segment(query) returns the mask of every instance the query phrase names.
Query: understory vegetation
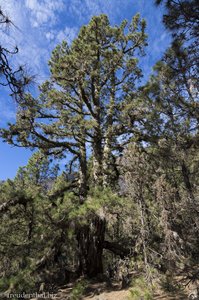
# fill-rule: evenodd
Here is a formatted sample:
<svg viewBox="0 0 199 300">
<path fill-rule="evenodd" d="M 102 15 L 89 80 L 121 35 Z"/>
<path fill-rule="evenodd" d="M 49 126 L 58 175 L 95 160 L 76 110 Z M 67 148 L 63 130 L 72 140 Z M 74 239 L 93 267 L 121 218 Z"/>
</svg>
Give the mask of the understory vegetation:
<svg viewBox="0 0 199 300">
<path fill-rule="evenodd" d="M 106 15 L 94 16 L 88 24 L 82 27 L 76 39 L 69 45 L 65 41 L 56 47 L 49 62 L 50 78 L 39 87 L 40 95 L 36 98 L 20 89 L 16 121 L 0 131 L 1 138 L 10 144 L 35 150 L 27 165 L 19 168 L 15 178 L 0 183 L 0 292 L 3 298 L 7 293 L 28 293 L 39 291 L 55 291 L 59 287 L 71 282 L 75 282 L 70 299 L 81 299 L 89 279 L 105 280 L 110 286 L 113 281 L 120 282 L 123 289 L 129 286 L 132 299 L 153 299 L 154 286 L 158 283 L 166 290 L 182 289 L 175 282 L 176 276 L 189 282 L 197 281 L 199 277 L 199 153 L 198 122 L 199 118 L 198 95 L 198 16 L 199 8 L 196 1 L 168 1 L 161 1 L 165 6 L 164 26 L 173 33 L 173 39 L 170 47 L 154 67 L 153 73 L 145 84 L 142 79 L 142 57 L 147 46 L 146 23 L 137 13 L 130 24 L 126 21 L 116 26 L 111 26 Z M 17 89 L 19 83 L 12 78 L 11 86 Z M 64 170 L 58 163 L 63 161 L 67 162 Z M 0 56 L 7 55 L 1 46 Z"/>
</svg>

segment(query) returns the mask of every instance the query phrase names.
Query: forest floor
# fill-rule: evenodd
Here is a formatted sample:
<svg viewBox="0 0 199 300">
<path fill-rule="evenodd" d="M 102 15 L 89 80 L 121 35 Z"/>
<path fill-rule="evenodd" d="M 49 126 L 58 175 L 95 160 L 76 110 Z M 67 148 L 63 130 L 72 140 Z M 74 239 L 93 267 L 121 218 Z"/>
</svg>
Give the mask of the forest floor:
<svg viewBox="0 0 199 300">
<path fill-rule="evenodd" d="M 131 296 L 130 289 L 132 288 L 125 289 L 121 289 L 119 285 L 116 284 L 111 287 L 107 287 L 106 283 L 89 283 L 84 294 L 84 296 L 79 298 L 79 299 L 86 300 L 91 300 L 89 299 L 96 300 L 131 300 L 135 299 Z M 199 299 L 197 298 L 191 298 L 190 295 L 192 293 L 190 289 L 188 288 L 182 291 L 183 290 L 177 290 L 172 292 L 168 292 L 164 291 L 161 287 L 157 287 L 159 288 L 155 291 L 153 298 L 155 300 L 180 300 Z M 70 299 L 71 293 L 73 289 L 73 286 L 69 286 L 71 287 L 61 288 L 57 294 L 55 299 L 60 300 L 65 300 Z M 140 299 L 145 299 L 141 297 L 140 297 Z"/>
</svg>

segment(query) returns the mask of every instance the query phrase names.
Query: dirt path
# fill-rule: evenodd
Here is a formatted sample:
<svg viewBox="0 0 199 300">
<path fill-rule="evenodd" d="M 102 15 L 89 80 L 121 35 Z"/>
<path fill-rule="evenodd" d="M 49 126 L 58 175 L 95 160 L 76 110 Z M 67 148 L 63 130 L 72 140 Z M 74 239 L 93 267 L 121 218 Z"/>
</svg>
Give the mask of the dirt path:
<svg viewBox="0 0 199 300">
<path fill-rule="evenodd" d="M 104 283 L 96 283 L 94 284 L 90 284 L 86 293 L 86 296 L 83 297 L 82 300 L 128 300 L 132 299 L 133 300 L 130 296 L 130 292 L 127 288 L 127 290 L 120 290 L 118 286 L 113 287 L 109 289 L 108 289 Z M 180 292 L 170 293 L 166 293 L 160 290 L 156 293 L 155 294 L 153 300 L 188 300 L 188 296 L 187 293 Z M 69 297 L 70 293 L 71 295 L 72 287 L 65 289 L 60 289 L 56 299 L 59 300 L 65 300 L 70 299 Z"/>
<path fill-rule="evenodd" d="M 113 281 L 110 285 L 104 282 L 87 282 L 83 297 L 78 296 L 74 297 L 74 292 L 77 288 L 78 282 L 69 284 L 64 287 L 59 289 L 54 299 L 59 300 L 69 300 L 73 299 L 80 300 L 133 300 L 130 292 L 131 288 L 125 289 L 121 289 L 121 285 Z M 153 300 L 181 300 L 198 299 L 196 295 L 198 286 L 199 286 L 199 282 L 183 284 L 184 288 L 179 290 L 178 285 L 182 278 L 181 277 L 174 280 L 175 283 L 173 288 L 177 291 L 170 292 L 166 292 L 161 285 L 157 283 L 157 289 L 153 297 Z M 190 298 L 190 294 L 195 295 L 193 298 Z M 139 300 L 143 299 L 141 296 Z M 37 300 L 36 298 L 31 300 Z M 73 297 L 70 296 L 73 295 Z"/>
<path fill-rule="evenodd" d="M 81 298 L 83 300 L 129 300 L 130 294 L 131 293 L 127 290 L 120 290 L 122 291 L 118 291 L 104 292 L 98 295 L 92 295 Z M 178 293 L 179 294 L 173 295 L 169 295 L 164 293 L 162 294 L 155 294 L 153 300 L 188 300 L 188 296 L 187 295 Z M 59 294 L 56 299 L 61 300 L 67 300 L 69 297 L 69 293 L 61 293 L 63 294 Z"/>
</svg>

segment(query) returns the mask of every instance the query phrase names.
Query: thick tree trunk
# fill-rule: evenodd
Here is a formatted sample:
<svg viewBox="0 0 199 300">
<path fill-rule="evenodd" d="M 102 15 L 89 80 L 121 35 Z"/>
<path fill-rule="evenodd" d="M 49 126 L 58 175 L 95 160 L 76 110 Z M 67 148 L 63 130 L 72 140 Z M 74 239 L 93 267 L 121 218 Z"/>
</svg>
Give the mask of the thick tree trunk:
<svg viewBox="0 0 199 300">
<path fill-rule="evenodd" d="M 79 109 L 80 107 L 82 113 L 81 118 L 80 126 L 79 145 L 79 188 L 80 204 L 83 204 L 86 198 L 87 194 L 87 166 L 86 147 L 86 131 L 84 125 L 84 119 L 83 106 L 83 101 L 79 106 Z"/>
<path fill-rule="evenodd" d="M 80 160 L 79 179 L 79 190 L 80 200 L 80 204 L 83 204 L 86 198 L 87 192 L 87 169 L 86 152 L 86 148 L 84 142 L 80 147 Z"/>
<path fill-rule="evenodd" d="M 91 223 L 89 235 L 89 239 L 87 253 L 87 275 L 90 277 L 94 277 L 98 275 L 103 273 L 103 263 L 102 259 L 103 251 L 104 240 L 106 223 L 105 220 L 98 217 L 96 217 L 94 221 Z"/>
<path fill-rule="evenodd" d="M 92 139 L 93 155 L 93 180 L 96 186 L 97 184 L 98 186 L 102 184 L 102 178 L 103 172 L 102 168 L 103 154 L 102 144 L 103 140 L 102 123 L 101 125 L 102 119 L 102 113 L 100 99 L 100 88 L 99 77 L 98 79 L 96 78 L 93 83 L 93 94 L 94 114 L 94 120 L 95 124 L 93 130 L 94 128 L 93 141 Z"/>
<path fill-rule="evenodd" d="M 106 224 L 105 220 L 95 216 L 90 220 L 89 224 L 78 229 L 77 230 L 77 237 L 79 253 L 79 275 L 85 275 L 91 278 L 95 277 L 99 274 L 103 273 L 103 265 L 102 258 Z M 92 96 L 93 108 L 87 107 L 91 112 L 95 122 L 93 129 L 93 137 L 92 141 L 93 155 L 93 168 L 91 176 L 95 187 L 102 186 L 103 180 L 103 136 L 101 122 L 101 118 L 100 91 L 100 84 L 98 78 L 93 78 L 92 85 Z M 80 175 L 81 180 L 81 184 L 80 186 L 85 196 L 87 192 L 83 189 L 85 188 L 83 184 L 84 180 L 84 175 L 82 171 Z M 80 168 L 85 169 L 84 163 L 80 161 Z M 83 100 L 87 102 L 86 96 L 84 92 L 83 96 Z M 83 154 L 83 148 L 81 157 L 85 157 Z M 86 165 L 86 159 L 85 162 Z"/>
<path fill-rule="evenodd" d="M 106 223 L 105 220 L 98 217 L 95 217 L 92 221 L 90 225 L 86 225 L 80 230 L 78 234 L 79 258 L 79 269 L 78 271 L 79 275 L 85 275 L 91 278 L 95 277 L 98 275 L 103 273 L 103 263 L 102 256 L 103 254 L 104 240 Z"/>
<path fill-rule="evenodd" d="M 113 119 L 115 107 L 115 74 L 113 73 L 111 77 L 111 86 L 110 97 L 110 101 L 107 114 L 105 138 L 103 156 L 103 186 L 106 187 L 111 185 L 113 180 L 113 169 L 112 154 L 113 134 Z"/>
<path fill-rule="evenodd" d="M 103 248 L 105 232 L 105 220 L 100 218 L 96 216 L 91 220 L 89 224 L 81 227 L 77 229 L 77 237 L 79 253 L 79 267 L 78 271 L 79 275 L 84 275 L 90 277 L 90 278 L 95 277 L 99 274 L 103 273 L 103 265 L 102 260 Z M 93 179 L 96 186 L 101 185 L 102 181 L 102 140 L 100 128 L 96 125 L 95 131 L 95 135 L 93 139 Z M 80 197 L 80 204 L 83 204 L 86 198 L 87 194 L 87 168 L 86 153 L 85 144 L 80 147 L 80 175 L 79 179 Z"/>
<path fill-rule="evenodd" d="M 98 185 L 99 187 L 102 183 L 102 176 L 103 172 L 102 167 L 103 156 L 102 149 L 102 139 L 100 130 L 95 129 L 97 130 L 93 139 L 93 180 L 96 186 Z"/>
</svg>

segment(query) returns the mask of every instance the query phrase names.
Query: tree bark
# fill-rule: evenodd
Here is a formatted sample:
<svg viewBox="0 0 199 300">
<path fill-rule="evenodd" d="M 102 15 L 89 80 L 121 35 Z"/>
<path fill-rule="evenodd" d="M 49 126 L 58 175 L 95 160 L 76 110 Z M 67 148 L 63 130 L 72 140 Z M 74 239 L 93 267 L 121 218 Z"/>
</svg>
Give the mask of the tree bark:
<svg viewBox="0 0 199 300">
<path fill-rule="evenodd" d="M 86 146 L 84 141 L 83 141 L 80 146 L 80 156 L 79 160 L 80 164 L 79 173 L 79 190 L 80 200 L 80 204 L 83 204 L 86 198 L 87 194 L 87 168 L 86 151 Z"/>
<path fill-rule="evenodd" d="M 105 220 L 98 217 L 95 217 L 92 221 L 90 225 L 85 226 L 79 232 L 78 237 L 79 251 L 80 249 L 79 258 L 79 269 L 78 271 L 79 275 L 85 275 L 91 278 L 95 277 L 98 275 L 103 273 L 103 262 L 102 257 L 104 245 L 104 240 L 106 224 Z"/>
<path fill-rule="evenodd" d="M 103 157 L 103 183 L 104 187 L 110 186 L 112 182 L 112 176 L 113 174 L 111 157 L 112 155 L 113 125 L 113 120 L 115 104 L 115 76 L 114 71 L 111 77 L 111 86 L 110 97 L 110 101 L 108 109 L 106 124 L 106 129 L 104 146 Z"/>
<path fill-rule="evenodd" d="M 93 142 L 93 180 L 96 186 L 101 186 L 102 184 L 102 173 L 103 175 L 102 168 L 103 155 L 102 152 L 102 144 L 101 129 L 100 131 L 97 127 L 96 129 L 95 136 L 94 135 Z"/>
<path fill-rule="evenodd" d="M 84 91 L 80 83 L 80 88 L 79 95 L 81 95 L 80 98 L 79 109 L 81 110 L 80 121 L 80 126 L 78 138 L 79 154 L 78 156 L 79 160 L 79 183 L 78 181 L 79 186 L 79 190 L 80 204 L 83 204 L 86 198 L 87 194 L 87 166 L 86 147 L 86 130 L 84 124 L 84 112 L 83 105 L 84 101 L 83 100 L 83 96 L 86 97 L 84 94 Z"/>
</svg>

